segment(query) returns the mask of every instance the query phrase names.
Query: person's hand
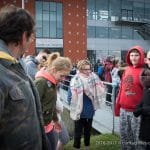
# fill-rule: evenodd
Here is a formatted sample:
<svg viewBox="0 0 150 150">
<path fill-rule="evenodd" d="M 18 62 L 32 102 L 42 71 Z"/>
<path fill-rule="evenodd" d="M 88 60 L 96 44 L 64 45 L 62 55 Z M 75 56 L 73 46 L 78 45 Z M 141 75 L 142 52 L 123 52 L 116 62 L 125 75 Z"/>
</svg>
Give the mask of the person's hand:
<svg viewBox="0 0 150 150">
<path fill-rule="evenodd" d="M 54 126 L 54 130 L 58 133 L 61 132 L 62 128 L 61 124 L 57 122 L 53 122 Z"/>
</svg>

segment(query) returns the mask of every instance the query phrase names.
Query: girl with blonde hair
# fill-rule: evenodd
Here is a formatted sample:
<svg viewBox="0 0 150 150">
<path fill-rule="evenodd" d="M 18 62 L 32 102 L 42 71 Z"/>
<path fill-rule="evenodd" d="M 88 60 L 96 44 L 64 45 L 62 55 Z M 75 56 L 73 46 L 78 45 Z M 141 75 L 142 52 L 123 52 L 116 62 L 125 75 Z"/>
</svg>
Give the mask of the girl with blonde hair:
<svg viewBox="0 0 150 150">
<path fill-rule="evenodd" d="M 59 133 L 61 130 L 61 126 L 58 120 L 56 109 L 57 91 L 57 84 L 61 81 L 65 79 L 65 78 L 69 73 L 72 67 L 72 65 L 70 59 L 66 57 L 61 57 L 59 53 L 53 53 L 51 54 L 50 54 L 43 68 L 38 72 L 37 73 L 35 77 L 35 84 L 39 92 L 40 97 L 41 101 L 43 116 L 44 120 L 44 124 L 45 132 L 47 136 L 48 149 L 51 150 L 55 150 L 56 148 L 57 141 L 55 139 L 55 134 L 54 129 L 58 131 Z"/>
</svg>

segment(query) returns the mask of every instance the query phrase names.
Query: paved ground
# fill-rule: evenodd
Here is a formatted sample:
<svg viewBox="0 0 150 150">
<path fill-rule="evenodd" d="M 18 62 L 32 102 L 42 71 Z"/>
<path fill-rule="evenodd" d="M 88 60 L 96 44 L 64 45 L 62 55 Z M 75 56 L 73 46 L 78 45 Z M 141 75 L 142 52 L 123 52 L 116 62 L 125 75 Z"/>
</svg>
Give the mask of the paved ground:
<svg viewBox="0 0 150 150">
<path fill-rule="evenodd" d="M 118 117 L 114 117 L 113 119 L 113 113 L 112 109 L 114 109 L 110 106 L 107 106 L 105 103 L 105 98 L 103 98 L 103 102 L 101 107 L 102 108 L 97 110 L 93 119 L 93 126 L 92 124 L 93 128 L 94 128 L 98 131 L 102 133 L 111 133 L 116 132 L 114 133 L 119 133 L 119 119 Z M 63 102 L 64 106 L 65 107 L 69 109 L 69 105 L 67 103 L 67 93 L 66 91 L 61 89 L 59 95 L 60 93 L 60 97 Z"/>
<path fill-rule="evenodd" d="M 93 128 L 94 128 L 102 133 L 112 133 L 114 132 L 119 133 L 119 119 L 118 117 L 114 117 L 113 119 L 113 114 L 112 107 L 110 106 L 106 106 L 106 105 L 104 102 L 101 107 L 102 108 L 97 110 L 93 119 Z"/>
</svg>

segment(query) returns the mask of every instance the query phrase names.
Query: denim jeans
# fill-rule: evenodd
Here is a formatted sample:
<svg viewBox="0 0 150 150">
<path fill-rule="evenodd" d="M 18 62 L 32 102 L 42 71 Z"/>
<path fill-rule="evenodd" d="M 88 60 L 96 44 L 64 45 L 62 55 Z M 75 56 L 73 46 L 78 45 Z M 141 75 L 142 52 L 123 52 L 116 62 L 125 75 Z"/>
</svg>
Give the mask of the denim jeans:
<svg viewBox="0 0 150 150">
<path fill-rule="evenodd" d="M 48 133 L 46 133 L 47 139 L 47 144 L 48 150 L 56 150 L 56 148 L 58 140 L 58 134 L 53 130 Z"/>
</svg>

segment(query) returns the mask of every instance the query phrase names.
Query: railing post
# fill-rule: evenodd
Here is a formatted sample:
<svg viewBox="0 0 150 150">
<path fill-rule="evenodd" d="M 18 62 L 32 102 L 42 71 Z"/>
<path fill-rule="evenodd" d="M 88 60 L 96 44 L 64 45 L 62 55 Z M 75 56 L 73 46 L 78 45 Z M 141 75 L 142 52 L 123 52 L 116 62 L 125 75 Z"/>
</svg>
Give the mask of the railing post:
<svg viewBox="0 0 150 150">
<path fill-rule="evenodd" d="M 25 6 L 24 8 L 25 3 L 24 5 L 24 0 L 22 0 L 22 7 L 24 10 Z"/>
<path fill-rule="evenodd" d="M 115 87 L 112 83 L 112 104 L 113 118 L 113 123 L 112 134 L 114 134 L 115 124 L 115 115 L 114 111 L 115 103 L 115 94 L 116 90 L 115 92 Z"/>
</svg>

